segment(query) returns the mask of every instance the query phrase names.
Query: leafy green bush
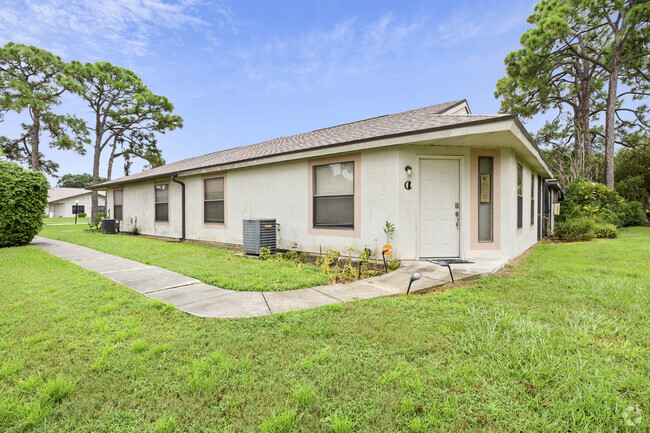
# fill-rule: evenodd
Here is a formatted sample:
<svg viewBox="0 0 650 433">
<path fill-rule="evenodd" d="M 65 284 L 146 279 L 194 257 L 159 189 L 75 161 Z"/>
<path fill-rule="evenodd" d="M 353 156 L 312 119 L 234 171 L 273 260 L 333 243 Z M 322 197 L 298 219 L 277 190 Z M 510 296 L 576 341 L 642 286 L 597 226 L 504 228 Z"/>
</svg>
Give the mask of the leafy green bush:
<svg viewBox="0 0 650 433">
<path fill-rule="evenodd" d="M 387 262 L 387 266 L 389 271 L 393 271 L 399 268 L 401 264 L 401 261 L 398 259 L 391 259 Z"/>
<path fill-rule="evenodd" d="M 87 215 L 88 214 L 84 212 L 80 212 L 76 215 L 80 218 L 85 218 Z"/>
<path fill-rule="evenodd" d="M 562 222 L 585 217 L 594 220 L 614 224 L 618 226 L 622 225 L 621 216 L 623 212 L 623 207 L 624 199 L 617 194 L 614 190 L 602 184 L 581 179 L 577 179 L 570 183 L 565 190 L 565 198 L 561 203 L 561 212 L 557 219 L 558 222 Z"/>
<path fill-rule="evenodd" d="M 594 233 L 597 238 L 617 238 L 617 228 L 614 224 L 604 223 L 596 223 L 594 227 Z"/>
<path fill-rule="evenodd" d="M 370 258 L 372 254 L 372 252 L 368 247 L 364 247 L 363 251 L 359 254 L 359 259 L 363 261 L 368 261 Z"/>
<path fill-rule="evenodd" d="M 557 222 L 555 226 L 554 235 L 560 239 L 570 241 L 584 241 L 593 239 L 596 235 L 595 230 L 596 223 L 593 219 L 586 217 L 578 217 L 559 222 Z"/>
<path fill-rule="evenodd" d="M 262 247 L 259 251 L 259 260 L 264 261 L 268 260 L 271 256 L 271 252 L 269 248 Z"/>
<path fill-rule="evenodd" d="M 14 163 L 4 161 L 0 161 L 0 247 L 18 246 L 28 244 L 40 230 L 43 224 L 42 216 L 47 205 L 47 201 L 49 185 L 43 173 L 26 170 Z"/>
<path fill-rule="evenodd" d="M 326 255 L 327 256 L 321 256 L 317 261 L 317 265 L 319 265 L 325 268 L 325 267 L 329 268 L 330 266 L 334 266 L 338 261 L 341 255 L 338 251 L 333 250 L 329 249 Z"/>
<path fill-rule="evenodd" d="M 619 217 L 623 226 L 639 226 L 644 225 L 647 221 L 645 209 L 641 203 L 632 201 L 626 201 L 622 203 L 621 210 Z"/>
</svg>

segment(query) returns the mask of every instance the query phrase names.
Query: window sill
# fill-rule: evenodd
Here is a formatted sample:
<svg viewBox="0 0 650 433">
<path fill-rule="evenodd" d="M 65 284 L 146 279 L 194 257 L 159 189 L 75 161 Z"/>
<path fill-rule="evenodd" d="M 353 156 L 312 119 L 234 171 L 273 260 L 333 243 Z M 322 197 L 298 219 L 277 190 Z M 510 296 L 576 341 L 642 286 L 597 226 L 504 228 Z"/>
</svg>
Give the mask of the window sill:
<svg viewBox="0 0 650 433">
<path fill-rule="evenodd" d="M 309 226 L 308 231 L 308 235 L 325 236 L 334 236 L 355 238 L 359 238 L 361 234 L 359 228 L 354 229 L 346 228 L 320 228 Z"/>
<path fill-rule="evenodd" d="M 227 228 L 225 222 L 221 223 L 215 222 L 202 222 L 202 227 L 206 229 L 219 229 L 224 230 Z"/>
</svg>

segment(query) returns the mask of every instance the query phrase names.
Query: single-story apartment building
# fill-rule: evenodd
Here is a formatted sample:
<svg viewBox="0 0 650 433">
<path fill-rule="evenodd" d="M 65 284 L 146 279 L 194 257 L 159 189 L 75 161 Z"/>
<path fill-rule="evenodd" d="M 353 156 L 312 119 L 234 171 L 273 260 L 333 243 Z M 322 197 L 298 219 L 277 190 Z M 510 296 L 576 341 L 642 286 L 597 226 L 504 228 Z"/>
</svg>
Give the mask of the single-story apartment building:
<svg viewBox="0 0 650 433">
<path fill-rule="evenodd" d="M 404 112 L 372 118 L 187 159 L 90 187 L 107 191 L 107 205 L 114 217 L 121 220 L 121 229 L 149 235 L 233 244 L 242 244 L 244 218 L 276 218 L 278 247 L 316 253 L 332 249 L 347 253 L 350 248 L 357 254 L 367 247 L 376 252 L 387 241 L 383 229 L 387 220 L 396 226 L 392 243 L 395 256 L 401 259 L 448 258 L 514 258 L 536 243 L 548 228 L 552 193 L 551 170 L 532 138 L 515 115 L 473 115 L 465 99 Z"/>
<path fill-rule="evenodd" d="M 45 210 L 45 214 L 51 218 L 70 217 L 74 217 L 76 213 L 85 213 L 90 216 L 91 208 L 91 199 L 92 191 L 82 188 L 53 188 L 48 191 L 48 204 Z M 99 212 L 105 212 L 106 206 L 106 193 L 99 190 L 98 205 Z"/>
</svg>

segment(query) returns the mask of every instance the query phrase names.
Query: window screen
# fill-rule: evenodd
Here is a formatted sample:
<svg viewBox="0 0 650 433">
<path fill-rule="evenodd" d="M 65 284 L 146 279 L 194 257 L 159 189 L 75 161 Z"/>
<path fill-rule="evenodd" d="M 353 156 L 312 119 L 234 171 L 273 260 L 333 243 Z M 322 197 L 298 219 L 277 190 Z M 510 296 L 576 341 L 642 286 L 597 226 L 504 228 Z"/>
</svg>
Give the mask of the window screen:
<svg viewBox="0 0 650 433">
<path fill-rule="evenodd" d="M 122 213 L 123 205 L 123 191 L 121 190 L 117 190 L 113 192 L 113 205 L 114 219 L 122 220 L 123 218 L 123 211 Z"/>
<path fill-rule="evenodd" d="M 74 204 L 76 205 L 72 205 L 72 214 L 85 213 L 85 205 L 80 205 Z"/>
<path fill-rule="evenodd" d="M 345 162 L 324 165 L 314 166 L 313 171 L 313 226 L 321 228 L 354 228 L 354 162 Z"/>
<path fill-rule="evenodd" d="M 517 228 L 523 228 L 523 166 L 517 163 Z"/>
<path fill-rule="evenodd" d="M 168 184 L 161 184 L 155 186 L 155 221 L 160 222 L 168 222 Z"/>
<path fill-rule="evenodd" d="M 218 178 L 204 179 L 204 222 L 209 223 L 224 223 L 224 177 Z"/>
<path fill-rule="evenodd" d="M 478 157 L 479 179 L 478 228 L 479 242 L 493 242 L 493 157 Z"/>
</svg>

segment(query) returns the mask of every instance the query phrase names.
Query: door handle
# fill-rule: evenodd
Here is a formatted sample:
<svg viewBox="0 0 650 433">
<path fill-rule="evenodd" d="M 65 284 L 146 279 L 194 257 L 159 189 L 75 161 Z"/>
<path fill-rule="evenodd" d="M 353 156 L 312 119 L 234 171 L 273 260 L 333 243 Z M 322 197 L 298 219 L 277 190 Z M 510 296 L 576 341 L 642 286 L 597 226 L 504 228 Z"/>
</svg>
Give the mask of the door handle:
<svg viewBox="0 0 650 433">
<path fill-rule="evenodd" d="M 458 229 L 459 225 L 459 211 L 457 210 L 455 211 L 456 221 L 456 226 Z"/>
</svg>

